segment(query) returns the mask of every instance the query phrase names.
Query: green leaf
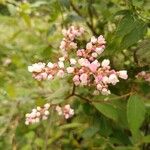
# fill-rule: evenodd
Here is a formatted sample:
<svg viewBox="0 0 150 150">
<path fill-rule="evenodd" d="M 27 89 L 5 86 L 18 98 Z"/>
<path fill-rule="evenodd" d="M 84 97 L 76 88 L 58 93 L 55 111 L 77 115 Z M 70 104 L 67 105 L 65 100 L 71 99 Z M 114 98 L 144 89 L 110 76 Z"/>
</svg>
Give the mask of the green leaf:
<svg viewBox="0 0 150 150">
<path fill-rule="evenodd" d="M 22 18 L 29 27 L 31 27 L 31 25 L 32 25 L 30 16 L 24 13 L 21 13 L 21 16 Z"/>
<path fill-rule="evenodd" d="M 143 120 L 144 122 L 145 112 L 145 107 L 144 103 L 141 98 L 141 97 L 138 96 L 138 95 L 134 95 L 130 97 L 127 104 L 127 117 L 129 126 L 131 130 L 132 134 L 137 134 L 138 130 L 142 124 Z"/>
<path fill-rule="evenodd" d="M 142 140 L 143 140 L 144 143 L 150 143 L 150 135 L 146 135 L 148 136 L 144 136 Z"/>
<path fill-rule="evenodd" d="M 136 25 L 135 26 L 135 21 L 131 13 L 129 13 L 125 15 L 121 20 L 119 24 L 117 29 L 116 36 L 119 37 L 121 36 L 122 37 L 131 32 L 131 31 Z"/>
<path fill-rule="evenodd" d="M 99 131 L 102 136 L 110 136 L 108 135 L 112 134 L 112 129 L 111 125 L 110 120 L 109 120 L 103 116 L 99 117 L 100 122 L 99 120 L 99 122 L 100 128 L 99 126 L 100 131 Z"/>
<path fill-rule="evenodd" d="M 84 130 L 83 134 L 82 132 L 82 137 L 88 139 L 89 139 L 96 134 L 99 130 L 99 129 L 100 128 L 94 126 L 90 127 Z"/>
<path fill-rule="evenodd" d="M 94 103 L 94 105 L 102 114 L 111 119 L 115 121 L 119 120 L 118 119 L 118 116 L 116 108 L 112 105 L 110 104 L 104 104 Z"/>
<path fill-rule="evenodd" d="M 122 40 L 121 45 L 120 44 L 121 49 L 124 49 L 129 47 L 136 43 L 142 38 L 143 38 L 143 37 L 147 30 L 147 25 L 141 20 L 137 20 L 135 23 L 135 25 L 132 31 L 130 32 L 126 35 L 124 37 Z"/>
<path fill-rule="evenodd" d="M 42 148 L 44 145 L 44 140 L 41 138 L 36 138 L 34 142 L 37 146 Z"/>
<path fill-rule="evenodd" d="M 25 136 L 28 141 L 32 141 L 33 140 L 35 136 L 35 132 L 31 131 L 27 133 L 26 132 Z"/>
<path fill-rule="evenodd" d="M 45 60 L 51 59 L 50 58 L 50 57 L 52 54 L 52 47 L 50 46 L 46 46 L 48 47 L 44 48 L 41 54 Z"/>
<path fill-rule="evenodd" d="M 144 1 L 142 0 L 132 0 L 133 5 L 137 7 L 141 7 L 143 5 Z"/>
<path fill-rule="evenodd" d="M 16 12 L 16 7 L 15 6 L 11 4 L 7 4 L 8 9 L 11 15 L 15 15 L 17 11 Z"/>
</svg>

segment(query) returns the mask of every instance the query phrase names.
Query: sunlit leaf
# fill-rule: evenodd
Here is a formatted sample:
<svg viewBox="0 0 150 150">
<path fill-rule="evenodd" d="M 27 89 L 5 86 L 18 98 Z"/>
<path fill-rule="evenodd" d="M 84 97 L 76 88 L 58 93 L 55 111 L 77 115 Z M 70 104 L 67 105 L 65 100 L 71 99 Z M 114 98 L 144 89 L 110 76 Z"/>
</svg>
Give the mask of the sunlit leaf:
<svg viewBox="0 0 150 150">
<path fill-rule="evenodd" d="M 94 103 L 94 105 L 98 110 L 99 111 L 104 115 L 109 118 L 115 121 L 119 120 L 118 119 L 118 116 L 116 108 L 112 105 L 110 104 L 106 104 Z"/>
</svg>

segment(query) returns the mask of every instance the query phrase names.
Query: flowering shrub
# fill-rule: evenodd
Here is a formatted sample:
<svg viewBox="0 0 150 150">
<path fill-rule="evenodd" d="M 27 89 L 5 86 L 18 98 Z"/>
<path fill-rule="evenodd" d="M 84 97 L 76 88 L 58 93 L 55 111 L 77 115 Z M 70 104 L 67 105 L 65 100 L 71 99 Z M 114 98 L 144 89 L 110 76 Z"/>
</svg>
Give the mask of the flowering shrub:
<svg viewBox="0 0 150 150">
<path fill-rule="evenodd" d="M 91 86 L 95 87 L 94 93 L 92 93 L 96 95 L 100 94 L 107 95 L 111 93 L 109 89 L 109 84 L 116 85 L 119 81 L 118 77 L 123 79 L 127 79 L 128 77 L 127 72 L 126 70 L 116 71 L 110 67 L 110 63 L 109 59 L 105 59 L 100 63 L 97 58 L 104 51 L 106 42 L 103 36 L 101 35 L 97 38 L 93 36 L 90 41 L 86 45 L 86 49 L 79 49 L 77 45 L 77 43 L 75 43 L 75 39 L 82 35 L 84 32 L 84 28 L 80 27 L 71 26 L 68 30 L 63 30 L 62 32 L 64 36 L 63 40 L 61 42 L 60 48 L 63 56 L 59 58 L 58 62 L 56 63 L 49 62 L 46 66 L 46 64 L 41 62 L 28 66 L 28 71 L 33 73 L 32 77 L 39 81 L 44 80 L 51 80 L 55 78 L 55 76 L 62 78 L 69 74 L 72 75 L 72 81 L 74 84 L 74 86 L 86 86 L 91 87 Z M 37 109 L 33 109 L 31 114 L 26 114 L 27 119 L 26 120 L 26 124 L 39 122 L 40 118 L 44 119 L 43 120 L 47 119 L 47 115 L 49 114 L 47 105 L 49 106 L 50 104 L 45 104 L 43 108 L 38 111 L 39 106 Z M 70 108 L 70 105 L 67 105 L 62 108 L 60 106 L 56 106 L 56 110 L 60 116 L 61 115 L 63 114 L 66 119 L 71 118 L 74 114 L 74 110 Z M 71 57 L 73 54 L 75 57 Z"/>
<path fill-rule="evenodd" d="M 43 149 L 47 150 L 51 149 L 58 150 L 149 150 L 150 144 L 149 128 L 150 116 L 150 106 L 149 102 L 150 96 L 150 53 L 149 49 L 150 45 L 149 18 L 149 0 L 133 0 L 124 1 L 114 0 L 30 0 L 0 0 L 0 61 L 1 65 L 0 70 L 0 150 L 38 150 Z"/>
</svg>

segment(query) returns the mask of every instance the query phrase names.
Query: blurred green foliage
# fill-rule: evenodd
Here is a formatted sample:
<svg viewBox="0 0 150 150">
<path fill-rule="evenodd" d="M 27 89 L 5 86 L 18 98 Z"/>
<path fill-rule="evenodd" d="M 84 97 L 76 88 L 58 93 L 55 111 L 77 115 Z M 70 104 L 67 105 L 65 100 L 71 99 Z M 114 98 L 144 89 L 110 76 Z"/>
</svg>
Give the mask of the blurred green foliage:
<svg viewBox="0 0 150 150">
<path fill-rule="evenodd" d="M 140 71 L 144 70 L 149 71 L 150 53 L 150 17 L 150 1 L 146 0 L 31 0 L 27 1 L 11 0 L 0 0 L 0 93 L 0 149 L 5 150 L 13 149 L 14 150 L 49 150 L 53 149 L 58 150 L 141 150 L 139 149 L 148 150 L 150 147 L 150 129 L 149 125 L 150 121 L 150 104 L 148 101 L 150 98 L 150 85 L 146 82 L 135 79 L 135 75 Z M 61 32 L 62 28 L 69 27 L 71 24 L 84 26 L 87 33 L 85 40 L 87 42 L 91 35 L 96 35 L 103 34 L 107 42 L 107 47 L 102 57 L 110 58 L 113 68 L 118 69 L 124 69 L 128 70 L 129 78 L 126 82 L 122 81 L 110 90 L 114 93 L 107 98 L 100 95 L 94 97 L 90 95 L 88 89 L 80 88 L 77 92 L 90 99 L 101 100 L 100 103 L 95 102 L 93 106 L 75 97 L 69 99 L 75 110 L 76 116 L 67 121 L 61 119 L 52 111 L 49 119 L 38 124 L 29 126 L 25 126 L 24 122 L 26 113 L 34 107 L 38 105 L 42 105 L 46 102 L 59 103 L 65 103 L 64 98 L 71 90 L 71 84 L 68 79 L 59 80 L 57 79 L 51 82 L 36 82 L 27 71 L 27 66 L 33 63 L 41 61 L 46 62 L 50 60 L 55 61 L 60 55 L 58 51 L 60 42 L 62 37 Z M 134 90 L 136 94 L 129 97 L 118 97 Z M 112 99 L 117 98 L 117 100 Z"/>
</svg>

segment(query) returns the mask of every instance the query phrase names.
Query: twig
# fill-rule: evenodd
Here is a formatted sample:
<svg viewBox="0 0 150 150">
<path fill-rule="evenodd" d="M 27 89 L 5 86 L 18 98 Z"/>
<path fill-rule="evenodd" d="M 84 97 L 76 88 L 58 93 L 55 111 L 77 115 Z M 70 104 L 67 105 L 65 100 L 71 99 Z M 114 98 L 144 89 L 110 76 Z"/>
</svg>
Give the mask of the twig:
<svg viewBox="0 0 150 150">
<path fill-rule="evenodd" d="M 88 5 L 88 12 L 89 14 L 91 27 L 93 28 L 93 19 L 92 6 L 93 0 L 89 0 Z"/>
<path fill-rule="evenodd" d="M 110 99 L 111 100 L 115 100 L 119 99 L 124 98 L 126 97 L 134 94 L 135 93 L 131 92 L 120 96 L 119 97 Z"/>
<path fill-rule="evenodd" d="M 73 84 L 72 93 L 72 95 L 74 95 L 76 86 L 74 85 L 76 84 Z"/>
<path fill-rule="evenodd" d="M 76 94 L 75 91 L 76 86 L 73 84 L 73 86 L 71 94 L 66 97 L 65 99 L 69 99 L 69 98 L 74 96 L 78 97 L 83 100 L 91 104 L 95 102 L 102 103 L 109 102 L 109 101 L 121 99 L 129 96 L 134 94 L 136 92 L 130 92 L 126 94 L 120 96 L 116 98 L 113 98 L 105 100 L 91 100 L 87 98 L 80 95 L 81 94 Z"/>
<path fill-rule="evenodd" d="M 74 83 L 73 86 L 71 94 L 66 97 L 65 99 L 69 99 L 70 97 L 74 96 L 75 92 L 75 89 L 76 87 Z"/>
<path fill-rule="evenodd" d="M 125 94 L 118 97 L 117 98 L 113 98 L 105 100 L 91 100 L 82 96 L 78 94 L 74 94 L 74 96 L 76 96 L 82 99 L 88 101 L 86 102 L 92 103 L 96 102 L 101 103 L 109 102 L 109 101 L 121 99 L 129 96 L 135 94 L 132 92 Z"/>
<path fill-rule="evenodd" d="M 139 66 L 139 62 L 137 56 L 137 49 L 135 49 L 133 53 L 134 62 L 138 65 L 136 66 Z"/>
<path fill-rule="evenodd" d="M 135 93 L 131 92 L 120 96 L 116 98 L 113 98 L 101 101 L 102 100 L 94 100 L 91 102 L 108 102 L 114 100 L 118 100 L 129 96 L 134 94 Z"/>
<path fill-rule="evenodd" d="M 82 14 L 74 4 L 72 1 L 73 0 L 70 0 L 70 4 L 72 8 L 78 15 L 84 19 L 85 19 L 86 23 L 86 24 L 92 32 L 94 36 L 95 35 L 98 35 L 94 29 L 92 24 L 90 24 Z"/>
<path fill-rule="evenodd" d="M 84 100 L 85 101 L 89 103 L 92 103 L 92 101 L 87 98 L 83 97 L 82 96 L 78 94 L 74 94 L 74 96 L 79 97 L 79 98 Z"/>
</svg>

